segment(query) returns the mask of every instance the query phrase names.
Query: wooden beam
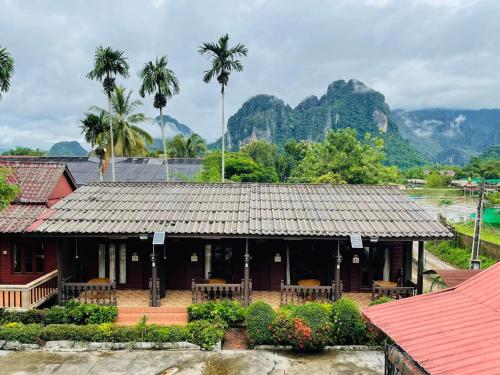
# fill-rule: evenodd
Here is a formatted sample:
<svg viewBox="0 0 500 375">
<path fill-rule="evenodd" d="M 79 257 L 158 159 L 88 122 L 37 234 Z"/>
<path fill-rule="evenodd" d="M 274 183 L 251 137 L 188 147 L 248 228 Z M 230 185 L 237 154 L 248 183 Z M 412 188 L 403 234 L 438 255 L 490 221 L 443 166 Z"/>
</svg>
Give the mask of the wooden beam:
<svg viewBox="0 0 500 375">
<path fill-rule="evenodd" d="M 417 294 L 422 294 L 423 292 L 423 280 L 424 274 L 423 276 L 424 268 L 424 241 L 419 241 L 418 244 L 418 262 L 417 269 Z"/>
<path fill-rule="evenodd" d="M 249 241 L 247 237 L 245 240 L 244 268 L 244 298 L 243 303 L 244 307 L 249 305 L 250 297 L 250 293 L 249 286 L 250 288 L 249 267 L 249 263 L 250 259 L 249 250 Z"/>
</svg>

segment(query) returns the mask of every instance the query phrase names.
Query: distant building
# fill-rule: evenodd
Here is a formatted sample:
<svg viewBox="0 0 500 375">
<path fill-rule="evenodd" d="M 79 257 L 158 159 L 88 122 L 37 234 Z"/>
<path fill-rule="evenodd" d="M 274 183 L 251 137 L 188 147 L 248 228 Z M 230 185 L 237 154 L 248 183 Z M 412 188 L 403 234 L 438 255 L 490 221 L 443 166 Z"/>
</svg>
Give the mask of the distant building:
<svg viewBox="0 0 500 375">
<path fill-rule="evenodd" d="M 165 167 L 163 158 L 138 157 L 115 157 L 116 178 L 116 182 L 165 182 Z M 77 186 L 100 181 L 99 170 L 99 160 L 95 157 L 46 157 L 0 156 L 0 161 L 39 162 L 45 162 L 65 164 L 76 182 Z M 184 159 L 169 159 L 170 180 L 179 182 L 192 180 L 201 170 L 202 159 L 196 158 L 188 158 Z M 103 176 L 103 182 L 112 182 L 111 165 Z"/>
</svg>

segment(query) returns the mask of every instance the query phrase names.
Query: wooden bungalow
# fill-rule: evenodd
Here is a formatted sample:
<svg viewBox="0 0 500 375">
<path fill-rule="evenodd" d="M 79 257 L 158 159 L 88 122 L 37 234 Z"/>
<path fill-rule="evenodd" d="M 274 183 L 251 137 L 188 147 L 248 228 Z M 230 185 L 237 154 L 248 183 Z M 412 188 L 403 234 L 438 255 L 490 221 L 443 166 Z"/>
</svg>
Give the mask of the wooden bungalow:
<svg viewBox="0 0 500 375">
<path fill-rule="evenodd" d="M 29 308 L 38 306 L 57 292 L 57 239 L 35 236 L 25 236 L 25 231 L 34 223 L 46 213 L 48 209 L 75 190 L 75 183 L 65 165 L 54 163 L 11 162 L 0 160 L 0 168 L 8 168 L 8 182 L 16 184 L 20 187 L 20 192 L 12 204 L 0 213 L 0 307 Z"/>
<path fill-rule="evenodd" d="M 193 301 L 215 298 L 237 298 L 248 304 L 256 292 L 277 292 L 285 304 L 295 299 L 336 298 L 343 291 L 370 292 L 374 294 L 409 295 L 422 290 L 423 241 L 449 238 L 453 235 L 435 219 L 431 218 L 395 186 L 277 184 L 181 183 L 98 183 L 83 186 L 54 206 L 28 230 L 34 235 L 58 240 L 58 269 L 61 301 L 72 298 L 116 304 L 115 290 L 149 290 L 149 305 L 158 306 L 161 298 L 179 290 L 190 291 Z M 419 285 L 412 284 L 412 241 L 420 241 Z"/>
</svg>

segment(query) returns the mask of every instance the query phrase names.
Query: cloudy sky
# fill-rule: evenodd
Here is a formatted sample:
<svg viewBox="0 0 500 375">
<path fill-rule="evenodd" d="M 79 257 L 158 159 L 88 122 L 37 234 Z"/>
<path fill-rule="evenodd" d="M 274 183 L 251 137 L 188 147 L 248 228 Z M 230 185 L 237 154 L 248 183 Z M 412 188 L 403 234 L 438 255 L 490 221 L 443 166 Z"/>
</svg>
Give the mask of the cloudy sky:
<svg viewBox="0 0 500 375">
<path fill-rule="evenodd" d="M 168 103 L 167 112 L 211 141 L 219 135 L 219 89 L 216 83 L 206 84 L 201 81 L 202 71 L 208 67 L 208 61 L 197 53 L 197 48 L 203 41 L 214 41 L 223 33 L 228 32 L 234 42 L 244 42 L 249 50 L 244 72 L 232 75 L 227 93 L 226 112 L 231 115 L 251 96 L 262 93 L 274 94 L 293 106 L 309 94 L 322 95 L 332 80 L 356 78 L 385 94 L 391 108 L 419 108 L 436 107 L 485 108 L 500 107 L 500 1 L 446 0 L 376 0 L 294 1 L 280 0 L 204 1 L 159 0 L 145 1 L 59 0 L 32 1 L 0 0 L 0 46 L 7 47 L 17 62 L 11 89 L 0 102 L 0 148 L 24 145 L 48 148 L 56 141 L 81 139 L 78 121 L 90 105 L 106 105 L 99 83 L 84 78 L 91 68 L 94 49 L 99 44 L 124 50 L 131 66 L 131 77 L 119 82 L 138 93 L 139 81 L 136 74 L 143 63 L 165 53 L 181 84 L 181 93 Z M 145 99 L 143 110 L 149 116 L 155 115 L 151 99 Z M 152 123 L 146 128 L 156 136 L 160 131 Z"/>
</svg>

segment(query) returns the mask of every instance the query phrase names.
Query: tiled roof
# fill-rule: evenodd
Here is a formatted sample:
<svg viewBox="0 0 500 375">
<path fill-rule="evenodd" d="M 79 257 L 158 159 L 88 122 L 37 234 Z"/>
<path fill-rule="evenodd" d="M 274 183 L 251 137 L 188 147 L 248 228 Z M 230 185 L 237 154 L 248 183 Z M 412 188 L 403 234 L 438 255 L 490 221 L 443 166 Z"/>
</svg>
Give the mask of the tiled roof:
<svg viewBox="0 0 500 375">
<path fill-rule="evenodd" d="M 428 274 L 437 274 L 442 280 L 447 287 L 454 287 L 472 277 L 483 270 L 465 269 L 445 269 L 443 270 L 430 270 L 423 273 Z"/>
<path fill-rule="evenodd" d="M 0 213 L 0 233 L 18 233 L 22 232 L 34 222 L 40 214 L 47 209 L 45 205 L 39 204 L 12 204 Z"/>
<path fill-rule="evenodd" d="M 83 186 L 53 207 L 55 213 L 41 224 L 35 231 L 49 233 L 150 233 L 158 231 L 181 235 L 220 235 L 342 237 L 355 233 L 368 237 L 399 238 L 413 238 L 417 239 L 450 237 L 451 233 L 436 220 L 432 219 L 397 187 L 390 186 L 277 184 L 250 184 L 148 183 L 102 183 Z"/>
<path fill-rule="evenodd" d="M 46 203 L 54 190 L 57 183 L 65 170 L 65 165 L 53 163 L 8 162 L 0 159 L 0 167 L 7 167 L 12 169 L 12 172 L 8 178 L 9 182 L 17 184 L 21 190 L 20 194 L 16 198 L 15 202 L 22 203 Z"/>
<path fill-rule="evenodd" d="M 498 374 L 500 366 L 500 293 L 500 263 L 495 265 L 453 288 L 430 294 L 426 294 L 363 309 L 363 314 L 374 324 L 386 333 L 399 346 L 430 374 Z"/>
<path fill-rule="evenodd" d="M 160 158 L 122 157 L 115 157 L 116 179 L 117 182 L 165 182 L 165 172 L 164 159 Z M 0 163 L 4 160 L 8 160 L 22 162 L 45 162 L 66 164 L 75 181 L 78 186 L 100 181 L 98 161 L 97 157 L 38 157 L 0 156 Z M 181 181 L 186 178 L 191 178 L 198 174 L 201 170 L 202 159 L 192 158 L 186 158 L 184 159 L 169 159 L 169 170 L 171 181 Z M 112 182 L 111 173 L 111 165 L 103 176 L 103 181 L 108 182 Z"/>
</svg>

